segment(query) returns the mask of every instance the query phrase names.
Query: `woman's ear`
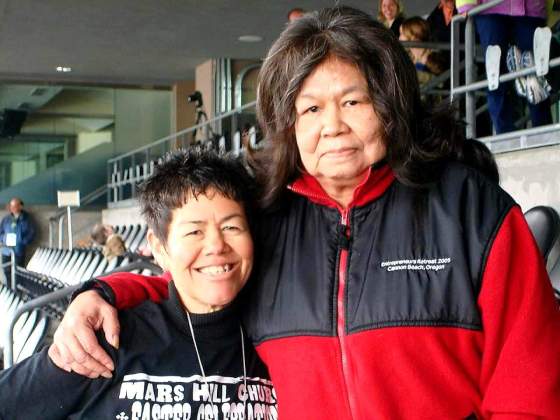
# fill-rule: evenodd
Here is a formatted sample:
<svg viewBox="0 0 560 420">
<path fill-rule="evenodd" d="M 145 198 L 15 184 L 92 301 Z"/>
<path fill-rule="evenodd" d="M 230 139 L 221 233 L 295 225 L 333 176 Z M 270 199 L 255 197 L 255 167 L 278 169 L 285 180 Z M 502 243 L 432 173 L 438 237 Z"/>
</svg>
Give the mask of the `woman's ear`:
<svg viewBox="0 0 560 420">
<path fill-rule="evenodd" d="M 167 254 L 165 246 L 159 238 L 155 234 L 152 229 L 148 229 L 147 236 L 147 240 L 149 244 L 152 251 L 153 256 L 157 263 L 164 271 L 168 271 L 167 262 Z"/>
</svg>

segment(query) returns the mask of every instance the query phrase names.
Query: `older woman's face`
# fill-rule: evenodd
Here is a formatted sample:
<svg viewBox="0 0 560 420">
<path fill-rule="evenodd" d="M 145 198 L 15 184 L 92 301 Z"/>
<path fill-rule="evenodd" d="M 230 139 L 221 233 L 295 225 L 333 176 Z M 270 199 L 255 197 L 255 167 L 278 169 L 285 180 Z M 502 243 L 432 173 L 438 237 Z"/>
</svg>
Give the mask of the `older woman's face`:
<svg viewBox="0 0 560 420">
<path fill-rule="evenodd" d="M 391 21 L 395 19 L 397 14 L 398 6 L 397 8 L 397 3 L 393 0 L 383 0 L 381 4 L 381 9 L 382 13 L 386 20 Z"/>
<path fill-rule="evenodd" d="M 347 184 L 358 184 L 369 167 L 384 157 L 387 152 L 381 136 L 382 128 L 371 101 L 366 80 L 359 69 L 354 65 L 336 58 L 329 58 L 315 68 L 305 80 L 295 102 L 296 112 L 295 135 L 301 160 L 307 172 L 317 178 L 319 182 L 341 182 Z"/>
</svg>

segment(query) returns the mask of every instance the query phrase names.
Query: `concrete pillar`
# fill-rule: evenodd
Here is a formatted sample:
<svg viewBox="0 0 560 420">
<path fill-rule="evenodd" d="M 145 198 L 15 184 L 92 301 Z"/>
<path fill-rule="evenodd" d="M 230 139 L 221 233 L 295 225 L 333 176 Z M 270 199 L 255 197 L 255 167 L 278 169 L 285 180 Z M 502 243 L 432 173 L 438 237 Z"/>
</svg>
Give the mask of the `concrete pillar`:
<svg viewBox="0 0 560 420">
<path fill-rule="evenodd" d="M 197 66 L 195 70 L 195 89 L 201 92 L 205 111 L 209 119 L 213 119 L 214 115 L 214 60 L 210 59 Z"/>
</svg>

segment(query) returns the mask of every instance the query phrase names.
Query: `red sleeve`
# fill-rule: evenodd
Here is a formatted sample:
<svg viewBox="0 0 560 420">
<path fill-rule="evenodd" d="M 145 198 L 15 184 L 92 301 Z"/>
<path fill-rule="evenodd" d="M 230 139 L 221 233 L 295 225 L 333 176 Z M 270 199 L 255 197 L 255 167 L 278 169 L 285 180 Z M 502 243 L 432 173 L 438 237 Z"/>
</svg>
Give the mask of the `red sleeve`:
<svg viewBox="0 0 560 420">
<path fill-rule="evenodd" d="M 495 238 L 488 257 L 478 302 L 482 316 L 484 343 L 481 370 L 481 388 L 483 395 L 483 409 L 488 418 L 495 420 L 514 420 L 542 418 L 549 419 L 558 419 L 560 415 L 560 311 L 556 303 L 542 257 L 520 209 L 515 206 L 506 217 Z"/>
<path fill-rule="evenodd" d="M 146 300 L 151 300 L 155 302 L 160 302 L 168 297 L 168 284 L 171 276 L 167 273 L 161 276 L 146 276 L 125 272 L 120 272 L 104 277 L 98 279 L 102 281 L 112 290 L 115 306 L 119 309 L 127 309 L 138 305 Z"/>
</svg>

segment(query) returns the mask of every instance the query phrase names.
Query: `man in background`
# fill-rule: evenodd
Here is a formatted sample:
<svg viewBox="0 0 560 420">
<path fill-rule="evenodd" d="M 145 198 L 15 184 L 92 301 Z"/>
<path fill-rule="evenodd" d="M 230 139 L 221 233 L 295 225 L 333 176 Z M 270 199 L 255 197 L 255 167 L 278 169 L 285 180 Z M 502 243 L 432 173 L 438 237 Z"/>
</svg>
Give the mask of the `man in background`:
<svg viewBox="0 0 560 420">
<path fill-rule="evenodd" d="M 0 222 L 0 243 L 5 247 L 11 248 L 15 254 L 15 263 L 19 266 L 24 266 L 25 262 L 25 252 L 26 248 L 33 240 L 35 236 L 35 227 L 28 212 L 23 209 L 24 202 L 18 197 L 14 197 L 9 202 L 7 208 L 9 212 Z M 4 264 L 11 261 L 11 252 L 7 249 L 2 249 L 2 263 Z M 3 267 L 7 279 L 9 279 L 11 271 L 9 265 Z"/>
<path fill-rule="evenodd" d="M 449 43 L 451 40 L 451 22 L 452 18 L 457 12 L 454 0 L 440 0 L 437 6 L 433 10 L 428 17 L 427 20 L 430 26 L 432 38 L 436 42 L 442 42 Z"/>
</svg>

